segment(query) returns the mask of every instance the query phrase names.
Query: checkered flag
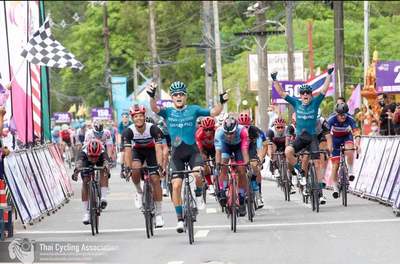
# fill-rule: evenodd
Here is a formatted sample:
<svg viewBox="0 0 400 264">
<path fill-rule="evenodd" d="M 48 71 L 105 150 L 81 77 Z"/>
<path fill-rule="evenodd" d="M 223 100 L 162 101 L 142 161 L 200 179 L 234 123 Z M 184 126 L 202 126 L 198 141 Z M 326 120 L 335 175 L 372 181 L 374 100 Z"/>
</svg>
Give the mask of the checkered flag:
<svg viewBox="0 0 400 264">
<path fill-rule="evenodd" d="M 47 18 L 45 22 L 33 35 L 22 52 L 21 55 L 33 64 L 45 66 L 58 68 L 62 68 L 69 67 L 81 70 L 84 66 L 82 63 L 75 59 L 75 56 L 71 53 L 56 40 L 54 38 L 51 33 L 50 26 L 50 22 Z"/>
</svg>

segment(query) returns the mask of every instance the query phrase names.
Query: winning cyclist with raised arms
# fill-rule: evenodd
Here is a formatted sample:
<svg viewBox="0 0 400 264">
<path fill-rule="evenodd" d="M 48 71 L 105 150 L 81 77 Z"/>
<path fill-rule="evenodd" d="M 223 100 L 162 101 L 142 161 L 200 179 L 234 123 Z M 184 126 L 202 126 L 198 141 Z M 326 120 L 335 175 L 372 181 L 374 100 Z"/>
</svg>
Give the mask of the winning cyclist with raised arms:
<svg viewBox="0 0 400 264">
<path fill-rule="evenodd" d="M 228 99 L 227 93 L 220 94 L 220 103 L 211 109 L 202 108 L 197 105 L 187 105 L 187 88 L 185 84 L 179 81 L 171 83 L 169 90 L 173 101 L 173 106 L 160 108 L 157 104 L 155 98 L 156 89 L 157 87 L 155 83 L 151 83 L 147 90 L 150 97 L 150 105 L 153 112 L 163 117 L 167 124 L 168 130 L 170 134 L 172 147 L 170 165 L 173 171 L 185 170 L 185 162 L 188 162 L 193 170 L 202 169 L 203 163 L 202 157 L 195 142 L 196 122 L 197 118 L 201 116 L 216 116 L 220 114 L 222 110 L 222 104 L 226 103 Z M 178 175 L 172 179 L 172 198 L 177 216 L 178 221 L 176 230 L 181 234 L 184 230 L 182 200 L 181 194 L 182 180 L 181 175 Z M 202 202 L 202 179 L 200 173 L 195 173 L 196 183 L 196 187 L 195 191 L 197 203 L 199 204 L 199 209 L 204 209 L 204 205 Z"/>
</svg>

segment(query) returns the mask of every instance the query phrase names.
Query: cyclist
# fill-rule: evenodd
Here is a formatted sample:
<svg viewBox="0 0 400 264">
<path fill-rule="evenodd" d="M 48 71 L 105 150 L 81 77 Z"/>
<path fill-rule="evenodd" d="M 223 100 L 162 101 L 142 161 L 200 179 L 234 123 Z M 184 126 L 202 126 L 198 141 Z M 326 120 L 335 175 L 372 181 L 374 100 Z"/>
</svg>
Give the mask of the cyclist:
<svg viewBox="0 0 400 264">
<path fill-rule="evenodd" d="M 61 143 L 61 149 L 64 157 L 65 159 L 65 153 L 66 147 L 67 145 L 70 149 L 72 146 L 72 132 L 68 124 L 63 124 L 61 127 L 60 135 Z"/>
<path fill-rule="evenodd" d="M 286 147 L 287 137 L 286 130 L 287 132 L 288 128 L 286 125 L 286 121 L 281 117 L 277 117 L 273 122 L 273 123 L 272 127 L 268 130 L 267 136 L 269 141 L 270 146 L 268 149 L 268 153 L 271 161 L 270 165 L 270 169 L 271 173 L 275 174 L 275 170 L 278 170 L 278 164 L 276 164 L 276 159 L 275 159 L 273 154 L 277 152 L 284 152 Z M 293 185 L 292 184 L 291 193 L 292 194 L 296 193 L 296 191 Z"/>
<path fill-rule="evenodd" d="M 113 144 L 111 134 L 111 132 L 106 129 L 103 128 L 103 124 L 102 124 L 97 120 L 95 120 L 92 125 L 92 129 L 88 130 L 87 131 L 85 135 L 85 143 L 89 142 L 91 140 L 96 139 L 101 141 L 105 150 L 107 162 L 108 161 L 109 163 L 110 159 L 110 154 L 112 154 L 112 150 Z M 110 172 L 106 180 L 106 184 L 101 187 L 102 198 L 103 198 L 105 204 L 103 209 L 105 209 L 107 205 L 106 196 L 108 192 L 109 181 L 109 177 L 111 176 Z"/>
<path fill-rule="evenodd" d="M 272 73 L 271 76 L 277 91 L 280 96 L 293 106 L 296 117 L 296 137 L 294 141 L 285 148 L 285 153 L 290 169 L 296 168 L 303 175 L 307 168 L 303 166 L 304 170 L 303 171 L 298 163 L 297 165 L 297 159 L 294 154 L 305 148 L 311 151 L 318 151 L 319 147 L 319 143 L 318 141 L 315 127 L 316 127 L 318 112 L 319 107 L 324 98 L 329 86 L 331 79 L 331 75 L 334 69 L 333 67 L 328 67 L 328 75 L 319 94 L 313 98 L 312 93 L 312 89 L 309 85 L 305 84 L 300 87 L 300 100 L 286 93 L 282 88 L 280 84 L 277 80 L 277 72 Z M 311 159 L 319 159 L 321 155 L 317 154 L 312 154 Z M 303 165 L 308 163 L 308 157 L 303 160 Z M 325 204 L 327 202 L 324 199 L 320 200 L 321 204 Z"/>
<path fill-rule="evenodd" d="M 135 204 L 136 208 L 141 208 L 143 191 L 140 182 L 142 176 L 140 171 L 145 161 L 148 167 L 153 167 L 149 171 L 154 192 L 153 194 L 155 203 L 156 227 L 161 227 L 165 224 L 162 215 L 162 191 L 160 181 L 160 176 L 156 167 L 162 163 L 162 153 L 161 144 L 163 135 L 160 129 L 155 125 L 145 121 L 146 108 L 142 105 L 133 105 L 130 110 L 130 114 L 134 123 L 124 130 L 122 136 L 122 140 L 124 148 L 124 158 L 125 168 L 130 168 L 125 170 L 126 174 L 130 174 L 130 169 L 132 169 L 132 181 L 136 189 Z"/>
<path fill-rule="evenodd" d="M 201 120 L 200 127 L 196 131 L 195 137 L 197 146 L 202 156 L 203 160 L 211 159 L 215 159 L 214 134 L 215 136 L 215 119 L 212 117 L 206 117 Z M 210 192 L 212 193 L 214 192 L 211 177 L 212 172 L 210 167 L 205 163 L 204 170 L 205 176 Z"/>
<path fill-rule="evenodd" d="M 347 113 L 349 109 L 346 103 L 338 103 L 335 108 L 335 114 L 331 115 L 327 122 L 330 132 L 332 136 L 332 143 L 329 144 L 328 147 L 332 155 L 331 159 L 332 163 L 331 179 L 333 180 L 333 194 L 332 194 L 335 199 L 339 197 L 339 190 L 337 176 L 337 171 L 339 166 L 340 152 L 340 148 L 343 144 L 346 149 L 355 147 L 359 152 L 360 143 L 360 139 L 359 130 L 357 127 L 356 122 L 352 116 Z M 345 153 L 347 161 L 348 169 L 349 181 L 354 181 L 353 161 L 354 151 L 346 151 Z M 355 143 L 353 138 L 353 134 L 355 137 Z"/>
<path fill-rule="evenodd" d="M 319 109 L 318 114 L 317 125 L 316 130 L 317 136 L 319 143 L 319 149 L 322 150 L 328 150 L 328 146 L 329 142 L 331 142 L 332 139 L 327 121 L 321 114 L 321 109 Z M 316 161 L 316 168 L 317 176 L 320 182 L 323 182 L 325 177 L 325 170 L 327 166 L 327 160 L 325 155 L 321 154 L 320 159 Z"/>
<path fill-rule="evenodd" d="M 61 141 L 60 136 L 60 128 L 61 130 L 60 126 L 57 125 L 53 127 L 52 132 L 52 142 L 58 145 L 59 145 Z"/>
<path fill-rule="evenodd" d="M 251 180 L 251 185 L 254 192 L 255 192 L 257 209 L 262 208 L 264 205 L 263 199 L 261 193 L 261 185 L 262 181 L 260 168 L 260 164 L 262 164 L 266 155 L 268 147 L 266 136 L 262 130 L 252 124 L 252 121 L 249 114 L 245 112 L 239 114 L 237 119 L 239 124 L 244 126 L 248 130 L 249 140 L 249 157 L 251 161 L 250 164 L 255 177 L 256 178 Z"/>
<path fill-rule="evenodd" d="M 109 174 L 109 167 L 108 162 L 104 148 L 102 142 L 96 139 L 91 139 L 85 144 L 83 146 L 76 162 L 76 166 L 72 178 L 74 181 L 78 181 L 78 173 L 82 168 L 92 166 L 105 167 L 103 171 L 100 172 L 101 201 L 100 204 L 101 208 L 103 209 L 107 206 L 107 202 L 105 197 L 106 193 L 104 187 L 105 189 L 107 178 L 107 174 Z M 86 225 L 90 223 L 90 216 L 88 208 L 88 201 L 89 185 L 88 185 L 90 178 L 88 177 L 90 172 L 86 171 L 82 171 L 81 174 L 82 181 L 81 196 L 84 211 L 83 222 Z"/>
<path fill-rule="evenodd" d="M 81 150 L 84 143 L 86 131 L 87 131 L 86 126 L 87 125 L 83 122 L 82 122 L 77 130 L 75 134 L 75 140 L 78 152 Z"/>
<path fill-rule="evenodd" d="M 179 81 L 172 83 L 169 89 L 173 102 L 173 107 L 165 107 L 160 108 L 157 104 L 155 98 L 156 89 L 157 87 L 155 83 L 151 83 L 147 89 L 150 99 L 150 103 L 152 111 L 164 118 L 167 123 L 168 130 L 170 134 L 172 148 L 171 153 L 170 166 L 172 171 L 185 170 L 185 162 L 189 163 L 192 169 L 197 170 L 202 168 L 203 162 L 200 154 L 195 142 L 195 133 L 196 121 L 199 116 L 217 116 L 222 110 L 222 104 L 227 103 L 228 97 L 226 92 L 220 94 L 220 103 L 210 110 L 194 105 L 186 105 L 187 95 L 187 88 L 185 84 Z M 177 227 L 177 232 L 181 234 L 184 230 L 182 210 L 182 199 L 181 195 L 182 179 L 180 174 L 172 180 L 172 198 L 177 216 L 178 220 Z M 206 208 L 202 199 L 202 180 L 199 173 L 195 173 L 196 183 L 195 193 L 199 209 Z"/>
<path fill-rule="evenodd" d="M 243 126 L 238 124 L 237 120 L 231 116 L 224 120 L 223 126 L 218 128 L 215 134 L 216 164 L 216 169 L 220 174 L 220 180 L 222 183 L 222 190 L 219 196 L 221 205 L 224 206 L 226 203 L 226 192 L 228 184 L 227 175 L 227 166 L 221 166 L 221 164 L 227 165 L 232 155 L 234 156 L 235 160 L 238 165 L 247 165 L 249 162 L 249 142 L 247 129 Z M 238 172 L 239 204 L 239 216 L 245 216 L 246 214 L 245 200 L 247 185 L 246 166 L 240 166 L 237 168 Z"/>
</svg>

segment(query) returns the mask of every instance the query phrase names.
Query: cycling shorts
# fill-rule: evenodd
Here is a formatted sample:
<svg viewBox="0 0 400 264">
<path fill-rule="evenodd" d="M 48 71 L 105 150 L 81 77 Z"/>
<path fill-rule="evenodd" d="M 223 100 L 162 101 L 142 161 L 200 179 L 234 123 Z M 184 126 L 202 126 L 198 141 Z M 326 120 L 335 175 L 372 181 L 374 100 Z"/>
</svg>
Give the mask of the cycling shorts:
<svg viewBox="0 0 400 264">
<path fill-rule="evenodd" d="M 156 153 L 155 148 L 133 148 L 132 151 L 132 159 L 135 161 L 140 161 L 143 166 L 145 160 L 148 167 L 154 167 L 158 166 L 157 160 L 156 157 Z M 156 172 L 157 170 L 157 168 L 152 168 L 154 169 L 149 169 L 149 173 Z"/>
<path fill-rule="evenodd" d="M 204 162 L 203 161 L 200 153 L 196 144 L 190 145 L 189 145 L 184 142 L 182 142 L 179 146 L 175 147 L 173 146 L 171 151 L 170 168 L 172 171 L 176 171 L 185 170 L 185 163 L 187 162 L 192 169 L 198 166 L 203 166 Z M 183 175 L 174 175 L 173 178 L 177 178 L 178 177 L 183 178 Z"/>
<path fill-rule="evenodd" d="M 221 151 L 222 155 L 223 160 L 224 159 L 229 159 L 233 154 L 235 161 L 239 164 L 244 164 L 244 160 L 243 155 L 241 148 L 241 143 L 234 145 L 229 145 L 223 142 Z"/>
<path fill-rule="evenodd" d="M 297 135 L 294 141 L 289 144 L 294 148 L 295 152 L 296 153 L 297 153 L 304 149 L 311 152 L 314 151 L 319 151 L 319 141 L 317 135 L 310 135 L 307 131 L 303 131 L 300 135 Z M 320 158 L 320 154 L 318 153 L 314 153 L 316 154 L 311 154 L 311 158 L 314 160 L 318 160 Z"/>
<path fill-rule="evenodd" d="M 341 146 L 346 144 L 347 143 L 354 143 L 352 134 L 348 134 L 347 136 L 341 137 L 336 137 L 332 136 L 333 150 L 332 154 L 332 158 L 341 156 L 340 155 L 340 148 Z"/>
</svg>

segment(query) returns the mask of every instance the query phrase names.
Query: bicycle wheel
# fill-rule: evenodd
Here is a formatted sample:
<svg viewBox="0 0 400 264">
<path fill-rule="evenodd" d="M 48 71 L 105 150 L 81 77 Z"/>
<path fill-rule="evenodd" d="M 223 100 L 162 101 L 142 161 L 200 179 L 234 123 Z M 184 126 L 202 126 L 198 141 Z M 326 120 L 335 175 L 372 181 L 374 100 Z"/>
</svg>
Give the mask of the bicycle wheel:
<svg viewBox="0 0 400 264">
<path fill-rule="evenodd" d="M 153 224 L 151 203 L 152 201 L 151 192 L 149 184 L 146 180 L 143 186 L 143 195 L 144 197 L 143 202 L 144 200 L 143 207 L 143 211 L 145 219 L 146 234 L 147 238 L 150 238 L 152 235 L 152 228 Z"/>
<path fill-rule="evenodd" d="M 97 204 L 96 192 L 94 184 L 90 184 L 89 193 L 89 203 L 90 221 L 92 234 L 93 236 L 96 234 L 97 218 L 97 207 L 96 202 Z"/>
<path fill-rule="evenodd" d="M 238 199 L 236 190 L 235 183 L 233 183 L 232 186 L 233 186 L 232 191 L 232 226 L 233 232 L 237 233 L 236 232 L 237 228 L 237 220 L 238 214 L 237 199 Z"/>
<path fill-rule="evenodd" d="M 193 244 L 194 240 L 194 235 L 193 216 L 192 214 L 193 212 L 191 199 L 193 199 L 190 194 L 190 188 L 186 183 L 185 188 L 185 222 L 186 228 L 188 232 L 189 243 L 192 244 Z"/>
<path fill-rule="evenodd" d="M 339 173 L 340 179 L 340 184 L 342 200 L 342 205 L 346 207 L 347 207 L 347 192 L 348 188 L 347 175 L 346 171 L 344 169 L 340 169 Z"/>
<path fill-rule="evenodd" d="M 248 220 L 249 218 L 250 222 L 253 222 L 253 219 L 255 214 L 253 205 L 254 201 L 254 193 L 252 189 L 251 184 L 249 184 L 249 189 L 246 201 L 246 205 L 248 214 Z"/>
<path fill-rule="evenodd" d="M 207 183 L 205 179 L 204 178 L 204 182 L 202 188 L 202 197 L 205 204 L 206 204 L 207 189 L 208 189 Z"/>
<path fill-rule="evenodd" d="M 320 194 L 320 189 L 319 184 L 316 179 L 316 173 L 315 166 L 313 163 L 310 165 L 309 174 L 310 179 L 311 177 L 312 185 L 312 190 L 315 207 L 315 211 L 318 212 L 319 212 Z"/>
</svg>

